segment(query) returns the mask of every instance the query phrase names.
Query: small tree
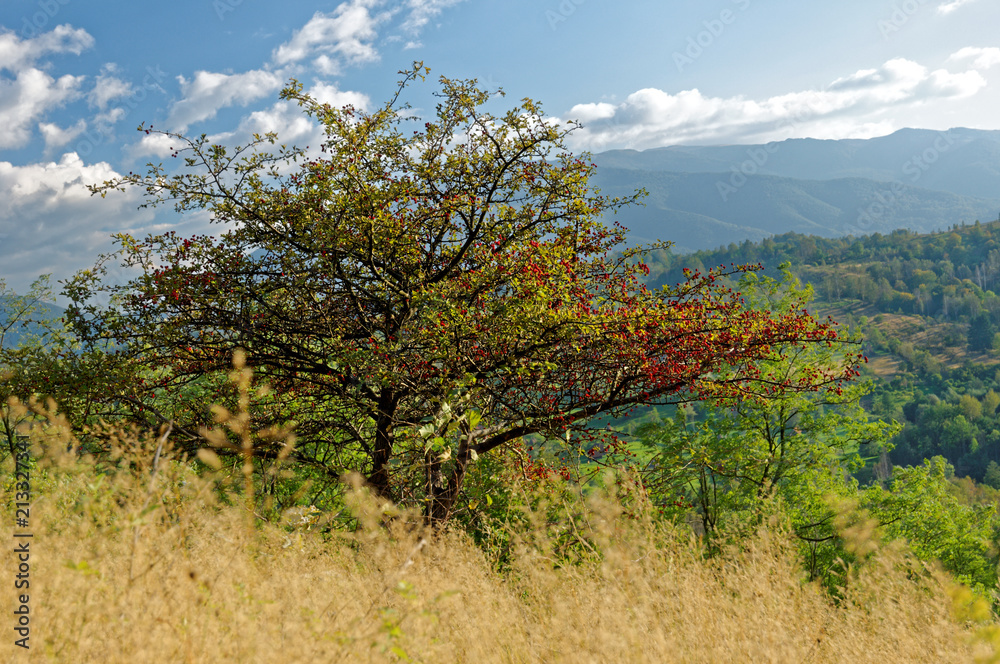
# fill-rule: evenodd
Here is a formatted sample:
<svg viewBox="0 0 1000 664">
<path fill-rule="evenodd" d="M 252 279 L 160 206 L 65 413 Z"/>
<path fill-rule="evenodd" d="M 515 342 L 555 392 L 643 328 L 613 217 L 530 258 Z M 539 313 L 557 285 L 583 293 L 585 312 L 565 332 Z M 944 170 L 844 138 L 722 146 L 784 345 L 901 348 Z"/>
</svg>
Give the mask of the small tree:
<svg viewBox="0 0 1000 664">
<path fill-rule="evenodd" d="M 422 503 L 432 521 L 448 519 L 469 465 L 479 456 L 533 432 L 560 439 L 600 414 L 621 415 L 637 405 L 818 388 L 854 374 L 857 362 L 788 377 L 772 375 L 759 366 L 789 346 L 826 345 L 838 337 L 833 328 L 794 307 L 776 314 L 749 308 L 713 274 L 692 273 L 684 284 L 651 292 L 639 281 L 646 271 L 638 249 L 615 253 L 624 235 L 599 220 L 636 199 L 608 199 L 587 188 L 594 165 L 565 151 L 565 138 L 574 127 L 557 126 L 529 99 L 499 117 L 483 109 L 493 96 L 470 81 L 441 80 L 440 102 L 429 120 L 419 123 L 399 95 L 427 70 L 418 66 L 406 73 L 394 98 L 371 113 L 321 104 L 294 83 L 282 92 L 322 125 L 327 138 L 314 152 L 276 145 L 275 135 L 260 136 L 236 150 L 164 132 L 185 159 L 182 173 L 169 176 L 161 165 L 104 183 L 95 193 L 140 186 L 154 205 L 172 201 L 179 212 L 206 208 L 221 227 L 218 237 L 181 238 L 171 233 L 139 239 L 120 234 L 120 259 L 142 273 L 124 286 L 100 284 L 101 266 L 71 283 L 76 327 L 84 337 L 111 337 L 123 352 L 165 371 L 150 391 L 174 390 L 191 380 L 227 369 L 234 348 L 245 349 L 250 367 L 276 390 L 269 416 L 296 424 L 298 459 L 336 474 L 358 470 L 376 492 L 398 501 Z M 91 303 L 98 291 L 108 291 L 115 306 L 103 308 Z M 253 453 L 265 458 L 278 452 L 261 445 Z"/>
<path fill-rule="evenodd" d="M 989 314 L 981 313 L 971 320 L 967 334 L 968 342 L 968 347 L 970 351 L 985 351 L 990 350 L 993 346 L 993 339 L 996 332 Z"/>
<path fill-rule="evenodd" d="M 894 468 L 892 481 L 888 489 L 877 486 L 869 487 L 862 496 L 862 504 L 881 524 L 887 539 L 905 539 L 914 555 L 923 560 L 938 560 L 962 582 L 984 595 L 989 595 L 997 586 L 998 552 L 996 543 L 1000 528 L 995 502 L 976 505 L 965 504 L 959 499 L 949 479 L 954 475 L 954 469 L 942 456 L 935 456 L 918 466 Z"/>
<path fill-rule="evenodd" d="M 990 461 L 987 466 L 984 476 L 983 483 L 995 489 L 1000 489 L 1000 465 L 995 461 Z"/>
<path fill-rule="evenodd" d="M 847 474 L 863 467 L 862 453 L 875 454 L 890 448 L 888 441 L 900 426 L 870 419 L 859 403 L 872 386 L 861 381 L 808 393 L 788 391 L 765 398 L 752 397 L 700 408 L 700 417 L 692 420 L 680 411 L 671 421 L 646 423 L 638 429 L 638 438 L 653 455 L 645 471 L 646 483 L 654 499 L 670 513 L 683 514 L 694 508 L 709 539 L 721 525 L 755 524 L 773 499 L 779 498 L 801 543 L 811 576 L 824 577 L 838 553 L 831 509 L 828 504 L 830 495 L 854 495 L 857 487 Z M 798 383 L 813 372 L 832 373 L 853 357 L 849 338 L 832 345 L 790 348 L 780 356 L 762 361 L 761 366 L 783 383 Z M 752 305 L 773 312 L 797 310 L 812 299 L 812 287 L 803 287 L 786 271 L 782 282 L 747 274 L 739 287 Z"/>
<path fill-rule="evenodd" d="M 16 454 L 15 446 L 18 426 L 22 421 L 12 413 L 8 401 L 12 397 L 20 396 L 17 384 L 25 364 L 40 353 L 47 330 L 44 319 L 39 320 L 38 312 L 43 306 L 44 299 L 51 294 L 48 284 L 48 277 L 41 277 L 33 283 L 28 293 L 20 296 L 8 289 L 4 280 L 0 279 L 0 426 L 4 440 L 2 447 L 12 455 Z"/>
<path fill-rule="evenodd" d="M 81 347 L 68 329 L 57 308 L 48 303 L 54 298 L 48 275 L 43 275 L 32 284 L 28 292 L 21 296 L 7 290 L 4 280 L 0 279 L 0 433 L 4 438 L 6 448 L 13 452 L 18 427 L 31 419 L 29 415 L 16 416 L 10 402 L 12 398 L 28 404 L 33 399 L 55 398 L 65 412 L 82 425 L 108 415 L 105 400 L 108 395 L 107 385 L 116 383 L 115 373 L 104 360 L 110 359 L 102 353 Z"/>
</svg>

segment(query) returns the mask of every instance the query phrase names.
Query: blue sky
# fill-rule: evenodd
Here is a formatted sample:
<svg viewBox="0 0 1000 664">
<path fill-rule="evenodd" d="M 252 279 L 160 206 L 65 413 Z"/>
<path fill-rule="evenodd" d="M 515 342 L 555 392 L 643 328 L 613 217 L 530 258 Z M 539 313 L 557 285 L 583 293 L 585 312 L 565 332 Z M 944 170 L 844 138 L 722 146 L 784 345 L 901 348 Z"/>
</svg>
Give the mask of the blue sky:
<svg viewBox="0 0 1000 664">
<path fill-rule="evenodd" d="M 277 130 L 286 141 L 307 145 L 317 132 L 293 107 L 278 100 L 280 88 L 293 76 L 323 100 L 371 108 L 386 99 L 401 69 L 420 59 L 437 75 L 477 79 L 489 87 L 502 86 L 510 98 L 533 97 L 551 116 L 584 123 L 571 142 L 574 150 L 643 149 L 674 144 L 752 143 L 794 137 L 840 138 L 881 136 L 903 127 L 1000 129 L 1000 4 L 994 0 L 842 0 L 826 2 L 779 0 L 375 0 L 266 2 L 262 0 L 174 0 L 169 3 L 67 0 L 4 0 L 0 7 L 0 277 L 20 292 L 39 274 L 52 273 L 57 280 L 92 264 L 97 253 L 111 249 L 110 233 L 125 231 L 141 234 L 175 225 L 182 234 L 210 230 L 204 217 L 138 210 L 135 195 L 92 199 L 84 186 L 163 158 L 168 147 L 134 131 L 140 122 L 232 143 L 260 130 Z M 414 106 L 429 105 L 432 83 L 413 95 Z"/>
</svg>

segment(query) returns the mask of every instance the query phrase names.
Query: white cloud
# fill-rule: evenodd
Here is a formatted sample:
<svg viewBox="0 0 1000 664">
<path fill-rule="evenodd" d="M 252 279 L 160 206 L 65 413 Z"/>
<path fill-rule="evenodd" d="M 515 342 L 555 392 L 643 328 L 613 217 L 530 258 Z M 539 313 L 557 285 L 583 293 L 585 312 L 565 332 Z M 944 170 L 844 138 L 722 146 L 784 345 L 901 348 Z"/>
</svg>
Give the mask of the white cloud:
<svg viewBox="0 0 1000 664">
<path fill-rule="evenodd" d="M 374 11 L 379 7 L 386 4 L 385 0 L 350 0 L 341 4 L 333 11 L 328 13 L 318 12 L 287 42 L 274 51 L 272 59 L 275 64 L 281 66 L 303 61 L 311 58 L 318 69 L 328 75 L 339 75 L 345 67 L 378 61 L 379 56 L 375 43 L 378 26 L 403 13 L 400 29 L 412 37 L 416 37 L 432 19 L 448 8 L 465 0 L 404 0 L 396 5 L 379 12 Z M 419 48 L 422 43 L 416 39 L 409 39 L 403 49 Z"/>
<path fill-rule="evenodd" d="M 243 119 L 235 131 L 208 137 L 214 142 L 246 142 L 255 134 L 277 133 L 282 143 L 316 147 L 322 142 L 323 134 L 321 126 L 314 120 L 305 115 L 297 103 L 289 101 L 279 101 L 267 109 L 255 111 Z M 351 91 L 342 91 L 334 85 L 320 83 L 310 88 L 307 93 L 321 103 L 326 103 L 336 107 L 350 105 L 365 111 L 370 105 L 370 98 L 363 93 Z"/>
<path fill-rule="evenodd" d="M 322 142 L 323 132 L 318 123 L 304 114 L 296 102 L 288 101 L 277 101 L 268 108 L 255 111 L 244 117 L 234 130 L 218 133 L 207 137 L 210 142 L 222 144 L 247 144 L 254 134 L 277 133 L 282 143 L 288 144 L 317 146 Z M 362 92 L 341 90 L 334 84 L 317 83 L 306 92 L 321 103 L 326 103 L 336 107 L 350 105 L 360 110 L 366 110 L 371 106 L 370 98 Z M 129 150 L 131 158 L 150 156 L 164 158 L 170 156 L 180 145 L 176 139 L 155 132 L 146 135 Z"/>
<path fill-rule="evenodd" d="M 272 58 L 277 65 L 286 65 L 317 57 L 325 57 L 324 65 L 328 70 L 338 68 L 346 64 L 355 65 L 378 60 L 378 53 L 372 42 L 377 37 L 376 26 L 389 18 L 390 13 L 372 14 L 371 10 L 380 4 L 380 0 L 351 0 L 340 5 L 331 13 L 318 12 L 287 42 L 274 51 Z"/>
<path fill-rule="evenodd" d="M 36 61 L 48 55 L 60 53 L 78 54 L 93 45 L 94 40 L 86 31 L 61 24 L 51 31 L 30 39 L 22 39 L 13 32 L 0 32 L 0 75 L 5 71 L 12 73 L 12 77 L 0 76 L 0 149 L 22 147 L 30 141 L 36 122 L 52 109 L 57 108 L 78 97 L 85 77 L 68 75 L 54 78 L 43 70 L 34 66 Z"/>
<path fill-rule="evenodd" d="M 15 292 L 25 292 L 32 281 L 42 274 L 54 274 L 54 280 L 66 279 L 78 270 L 92 267 L 99 254 L 111 252 L 116 248 L 111 236 L 116 233 L 129 233 L 138 237 L 171 230 L 183 235 L 218 234 L 220 227 L 211 223 L 208 212 L 201 211 L 185 214 L 182 220 L 176 220 L 172 214 L 137 208 L 142 199 L 142 193 L 136 189 L 110 193 L 104 198 L 91 195 L 86 185 L 99 183 L 120 176 L 107 162 L 87 164 L 74 151 L 63 155 L 59 161 L 19 166 L 0 161 L 0 188 L 5 194 L 0 200 L 0 243 L 3 247 L 3 277 Z M 107 264 L 109 282 L 119 282 L 128 276 L 126 271 L 112 261 Z"/>
<path fill-rule="evenodd" d="M 46 55 L 58 53 L 71 53 L 78 55 L 94 45 L 94 38 L 83 29 L 75 29 L 68 25 L 61 25 L 48 32 L 31 39 L 21 39 L 13 31 L 4 32 L 0 31 L 0 71 L 6 70 L 16 73 L 29 66 Z"/>
<path fill-rule="evenodd" d="M 302 109 L 295 102 L 279 101 L 267 109 L 255 111 L 243 119 L 235 131 L 209 137 L 214 142 L 233 142 L 246 143 L 253 134 L 277 133 L 282 144 L 293 144 L 303 148 L 307 146 L 318 146 L 322 139 L 321 127 L 313 120 L 302 113 Z"/>
<path fill-rule="evenodd" d="M 340 107 L 349 105 L 361 110 L 369 109 L 370 104 L 370 98 L 366 94 L 355 91 L 345 91 L 341 90 L 335 85 L 322 83 L 318 83 L 308 90 L 308 94 L 321 103 L 328 104 L 335 107 Z"/>
<path fill-rule="evenodd" d="M 971 66 L 977 69 L 987 69 L 1000 64 L 1000 48 L 996 47 L 979 48 L 973 47 L 965 47 L 950 56 L 948 61 L 956 61 L 972 59 Z"/>
<path fill-rule="evenodd" d="M 57 79 L 36 68 L 26 68 L 18 72 L 15 79 L 0 78 L 0 149 L 22 147 L 30 140 L 36 121 L 50 110 L 58 107 L 79 96 L 79 89 L 85 77 L 79 76 L 65 75 Z"/>
<path fill-rule="evenodd" d="M 570 136 L 574 148 L 597 150 L 623 146 L 645 148 L 676 144 L 764 141 L 803 136 L 822 138 L 867 137 L 877 130 L 886 133 L 894 128 L 891 121 L 882 116 L 888 109 L 918 105 L 935 100 L 969 97 L 982 90 L 988 83 L 979 72 L 972 70 L 954 74 L 944 70 L 931 70 L 915 62 L 903 59 L 894 59 L 875 69 L 863 70 L 835 80 L 824 89 L 794 92 L 759 100 L 739 96 L 726 98 L 709 97 L 694 89 L 673 94 L 651 87 L 630 94 L 621 104 L 580 104 L 572 108 L 565 119 L 579 119 L 585 126 Z"/>
<path fill-rule="evenodd" d="M 284 84 L 284 73 L 261 70 L 252 70 L 241 74 L 224 74 L 198 70 L 191 81 L 179 77 L 184 98 L 174 104 L 171 108 L 167 123 L 175 131 L 184 131 L 193 123 L 213 118 L 220 109 L 236 104 L 245 106 L 249 103 L 273 93 Z"/>
<path fill-rule="evenodd" d="M 15 291 L 23 291 L 39 274 L 54 273 L 57 279 L 69 276 L 73 271 L 92 265 L 98 253 L 110 249 L 110 234 L 134 226 L 136 221 L 151 218 L 151 213 L 137 213 L 135 209 L 138 199 L 133 193 L 105 198 L 93 197 L 86 188 L 87 184 L 102 182 L 117 175 L 108 163 L 85 164 L 76 153 L 67 153 L 57 162 L 39 163 L 22 166 L 0 161 L 0 188 L 5 194 L 0 200 L 0 241 L 4 248 L 4 276 Z"/>
<path fill-rule="evenodd" d="M 937 9 L 939 13 L 947 15 L 966 5 L 976 1 L 974 0 L 953 0 L 950 2 L 944 3 L 938 6 Z"/>
<path fill-rule="evenodd" d="M 310 61 L 314 72 L 327 77 L 340 76 L 346 66 L 354 66 L 377 61 L 380 57 L 374 41 L 378 38 L 377 27 L 402 14 L 401 28 L 413 36 L 445 9 L 464 0 L 397 0 L 392 7 L 379 9 L 390 3 L 385 0 L 349 0 L 340 4 L 331 12 L 318 12 L 287 41 L 273 51 L 270 62 L 258 69 L 239 74 L 223 74 L 199 70 L 191 81 L 180 77 L 182 98 L 171 107 L 167 123 L 172 130 L 183 132 L 192 124 L 213 118 L 220 109 L 237 104 L 245 106 L 278 90 L 287 76 L 305 61 Z M 413 38 L 404 48 L 419 48 L 420 42 Z"/>
<path fill-rule="evenodd" d="M 132 84 L 115 76 L 118 70 L 117 66 L 113 64 L 106 64 L 97 78 L 95 86 L 88 94 L 87 98 L 90 105 L 101 110 L 106 110 L 110 102 L 131 95 L 133 91 Z"/>
<path fill-rule="evenodd" d="M 600 120 L 610 119 L 615 116 L 616 108 L 613 104 L 603 102 L 601 103 L 593 103 L 579 104 L 570 109 L 569 113 L 569 117 L 574 120 L 584 123 Z"/>
<path fill-rule="evenodd" d="M 150 133 L 144 135 L 140 141 L 130 147 L 129 153 L 132 158 L 136 158 L 146 156 L 154 156 L 162 158 L 169 156 L 179 147 L 177 139 L 158 133 Z"/>
<path fill-rule="evenodd" d="M 128 112 L 125 108 L 119 107 L 114 107 L 102 113 L 97 114 L 94 118 L 94 124 L 103 132 L 108 133 L 112 131 L 112 126 L 127 117 Z"/>
<path fill-rule="evenodd" d="M 44 139 L 47 152 L 65 145 L 87 130 L 87 122 L 83 119 L 79 119 L 73 126 L 65 129 L 53 123 L 39 123 L 39 129 Z"/>
<path fill-rule="evenodd" d="M 406 31 L 412 34 L 421 31 L 431 19 L 439 14 L 445 9 L 458 4 L 464 0 L 407 0 L 406 7 L 409 12 L 401 27 Z"/>
<path fill-rule="evenodd" d="M 322 55 L 313 60 L 313 65 L 318 73 L 327 76 L 337 76 L 341 74 L 342 70 L 339 61 L 336 60 L 326 55 Z"/>
<path fill-rule="evenodd" d="M 9 162 L 0 162 L 0 188 L 10 194 L 0 204 L 0 219 L 9 219 L 16 213 L 30 206 L 49 211 L 67 202 L 77 203 L 90 199 L 90 194 L 84 186 L 88 183 L 101 182 L 117 175 L 107 162 L 86 166 L 76 153 L 66 153 L 59 162 L 38 163 L 25 166 L 14 166 Z"/>
</svg>

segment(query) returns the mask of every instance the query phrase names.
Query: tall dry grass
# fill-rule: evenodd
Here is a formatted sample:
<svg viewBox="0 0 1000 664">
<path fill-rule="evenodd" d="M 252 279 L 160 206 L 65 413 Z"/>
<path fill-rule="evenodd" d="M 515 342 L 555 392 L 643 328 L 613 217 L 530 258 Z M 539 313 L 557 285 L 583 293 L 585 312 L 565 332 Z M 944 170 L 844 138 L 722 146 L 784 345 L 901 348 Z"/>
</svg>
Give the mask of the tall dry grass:
<svg viewBox="0 0 1000 664">
<path fill-rule="evenodd" d="M 526 520 L 508 571 L 497 573 L 467 537 L 455 532 L 433 537 L 414 521 L 358 493 L 352 494 L 360 525 L 356 532 L 319 533 L 304 520 L 298 528 L 260 522 L 237 497 L 220 503 L 216 484 L 162 451 L 154 473 L 157 440 L 118 439 L 118 465 L 97 467 L 70 454 L 49 457 L 34 474 L 30 653 L 12 647 L 11 631 L 5 628 L 0 660 L 79 663 L 210 662 L 710 662 L 968 662 L 992 656 L 983 622 L 970 598 L 950 592 L 948 580 L 890 548 L 875 549 L 864 566 L 849 573 L 844 598 L 836 605 L 818 586 L 804 582 L 788 538 L 778 529 L 767 529 L 720 556 L 706 558 L 691 535 L 644 520 L 624 518 L 611 500 L 590 499 L 572 524 L 552 524 L 541 511 Z M 569 563 L 550 533 L 560 526 L 581 531 L 574 562 Z M 50 450 L 71 449 L 73 441 L 52 426 L 34 441 Z M 4 541 L 13 543 L 10 486 L 5 484 L 3 516 Z M 5 579 L 0 613 L 10 621 L 14 591 Z M 859 547 L 873 542 L 867 530 L 854 528 Z M 956 615 L 956 598 L 968 610 Z"/>
</svg>

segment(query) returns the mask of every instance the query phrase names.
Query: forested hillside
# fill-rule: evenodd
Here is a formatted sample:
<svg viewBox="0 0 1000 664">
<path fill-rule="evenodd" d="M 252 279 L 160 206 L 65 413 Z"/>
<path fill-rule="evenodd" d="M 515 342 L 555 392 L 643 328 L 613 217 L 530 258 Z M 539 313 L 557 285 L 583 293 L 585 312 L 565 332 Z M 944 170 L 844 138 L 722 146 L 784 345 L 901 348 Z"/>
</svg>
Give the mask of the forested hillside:
<svg viewBox="0 0 1000 664">
<path fill-rule="evenodd" d="M 924 233 L 947 228 L 957 219 L 992 218 L 1000 208 L 1000 199 L 973 197 L 911 185 L 893 184 L 862 178 L 827 180 L 810 180 L 764 175 L 741 178 L 734 187 L 728 176 L 715 173 L 685 173 L 627 170 L 601 167 L 593 181 L 607 194 L 621 196 L 643 186 L 649 193 L 642 206 L 626 209 L 616 216 L 629 230 L 632 242 L 648 242 L 657 238 L 669 238 L 685 251 L 714 248 L 721 237 L 755 241 L 772 235 L 793 232 L 833 238 L 871 232 L 888 232 L 901 226 Z"/>
<path fill-rule="evenodd" d="M 683 278 L 683 268 L 702 270 L 717 265 L 759 263 L 772 273 L 783 263 L 815 290 L 817 310 L 863 333 L 869 372 L 878 379 L 876 392 L 865 404 L 872 414 L 904 422 L 904 429 L 893 441 L 892 462 L 904 465 L 919 464 L 925 458 L 940 454 L 954 464 L 957 473 L 1000 489 L 1000 419 L 996 410 L 1000 402 L 1000 245 L 1000 222 L 975 222 L 938 233 L 920 234 L 903 230 L 855 238 L 824 238 L 790 233 L 751 243 L 732 244 L 717 251 L 680 255 L 659 253 L 650 276 L 659 285 Z"/>
<path fill-rule="evenodd" d="M 602 168 L 683 173 L 710 173 L 732 175 L 734 167 L 748 176 L 755 174 L 811 180 L 831 180 L 849 178 L 863 178 L 880 182 L 915 181 L 923 188 L 979 198 L 995 198 L 1000 188 L 1000 131 L 957 128 L 941 131 L 907 128 L 876 138 L 827 140 L 808 138 L 797 138 L 757 145 L 674 146 L 644 150 L 612 150 L 594 155 L 594 161 Z"/>
<path fill-rule="evenodd" d="M 593 181 L 607 193 L 620 195 L 642 185 L 649 193 L 644 206 L 621 211 L 617 218 L 629 229 L 632 240 L 671 239 L 682 252 L 717 249 L 720 238 L 756 241 L 790 232 L 829 237 L 891 232 L 899 227 L 919 232 L 942 231 L 957 222 L 993 219 L 1000 209 L 1000 132 L 955 128 L 945 131 L 906 129 L 879 138 L 830 140 L 794 139 L 756 145 L 674 146 L 645 150 L 613 150 L 592 156 L 599 169 Z"/>
</svg>

